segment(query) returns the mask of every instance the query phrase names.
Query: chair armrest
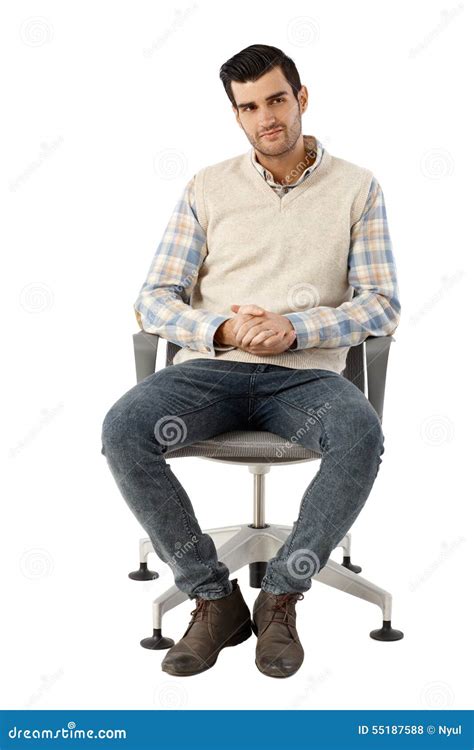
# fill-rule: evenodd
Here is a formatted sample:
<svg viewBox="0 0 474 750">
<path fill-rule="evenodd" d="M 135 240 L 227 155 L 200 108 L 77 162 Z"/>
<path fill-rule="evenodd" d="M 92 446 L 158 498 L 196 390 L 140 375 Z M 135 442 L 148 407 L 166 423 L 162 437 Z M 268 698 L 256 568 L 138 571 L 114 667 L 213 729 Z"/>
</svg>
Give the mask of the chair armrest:
<svg viewBox="0 0 474 750">
<path fill-rule="evenodd" d="M 364 343 L 365 347 L 368 399 L 376 411 L 382 423 L 388 357 L 391 343 L 395 340 L 393 336 L 384 336 L 380 337 L 368 336 Z"/>
<path fill-rule="evenodd" d="M 159 335 L 142 331 L 133 335 L 133 341 L 135 362 L 137 383 L 155 372 Z"/>
</svg>

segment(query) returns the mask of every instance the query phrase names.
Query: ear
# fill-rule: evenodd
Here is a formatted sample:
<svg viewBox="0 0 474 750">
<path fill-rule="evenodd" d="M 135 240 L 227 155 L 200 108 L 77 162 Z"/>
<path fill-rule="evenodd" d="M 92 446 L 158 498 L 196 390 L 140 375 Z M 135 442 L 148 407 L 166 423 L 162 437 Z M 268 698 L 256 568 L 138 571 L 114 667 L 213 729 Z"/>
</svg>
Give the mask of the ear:
<svg viewBox="0 0 474 750">
<path fill-rule="evenodd" d="M 308 91 L 306 86 L 302 85 L 299 92 L 298 93 L 298 99 L 300 104 L 301 112 L 305 112 L 308 106 Z"/>
</svg>

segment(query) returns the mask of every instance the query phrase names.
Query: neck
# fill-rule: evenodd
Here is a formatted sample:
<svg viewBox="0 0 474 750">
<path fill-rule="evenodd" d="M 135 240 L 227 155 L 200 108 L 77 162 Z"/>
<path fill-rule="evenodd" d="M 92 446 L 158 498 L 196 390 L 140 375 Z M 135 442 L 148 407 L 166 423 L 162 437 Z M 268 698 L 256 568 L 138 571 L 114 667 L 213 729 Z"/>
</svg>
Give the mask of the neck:
<svg viewBox="0 0 474 750">
<path fill-rule="evenodd" d="M 303 134 L 301 134 L 291 150 L 282 154 L 273 156 L 261 153 L 255 148 L 256 157 L 260 164 L 271 172 L 275 180 L 281 184 L 290 184 L 297 181 L 301 175 L 315 160 L 315 155 L 309 157 L 305 149 Z"/>
</svg>

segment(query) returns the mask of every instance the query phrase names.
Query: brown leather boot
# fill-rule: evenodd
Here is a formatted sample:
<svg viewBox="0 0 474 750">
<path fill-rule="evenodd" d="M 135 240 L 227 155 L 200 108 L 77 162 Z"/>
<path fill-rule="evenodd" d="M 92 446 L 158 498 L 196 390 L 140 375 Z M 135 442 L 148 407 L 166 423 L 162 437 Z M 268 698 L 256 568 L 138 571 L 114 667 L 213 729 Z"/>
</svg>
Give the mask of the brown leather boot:
<svg viewBox="0 0 474 750">
<path fill-rule="evenodd" d="M 253 607 L 253 613 L 252 628 L 258 637 L 255 662 L 259 670 L 267 676 L 283 678 L 293 675 L 303 663 L 304 651 L 296 629 L 296 617 L 295 602 L 304 598 L 302 593 L 295 592 L 275 595 L 261 589 Z"/>
<path fill-rule="evenodd" d="M 162 662 L 162 670 L 174 676 L 188 676 L 200 673 L 205 671 L 214 665 L 220 652 L 224 647 L 236 645 L 248 639 L 252 634 L 250 611 L 242 595 L 236 579 L 231 580 L 233 591 L 225 597 L 211 600 L 196 596 L 197 607 L 191 612 L 192 618 L 184 635 L 175 645 L 170 648 Z"/>
</svg>

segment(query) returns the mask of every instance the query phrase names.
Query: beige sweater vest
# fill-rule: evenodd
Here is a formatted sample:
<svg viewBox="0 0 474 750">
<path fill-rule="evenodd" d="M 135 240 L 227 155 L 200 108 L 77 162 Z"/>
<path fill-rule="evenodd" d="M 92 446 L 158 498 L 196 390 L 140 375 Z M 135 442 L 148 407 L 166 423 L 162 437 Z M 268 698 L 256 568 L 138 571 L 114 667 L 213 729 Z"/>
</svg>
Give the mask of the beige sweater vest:
<svg viewBox="0 0 474 750">
<path fill-rule="evenodd" d="M 196 208 L 199 222 L 207 234 L 207 254 L 201 267 L 190 301 L 191 307 L 234 317 L 230 305 L 254 303 L 279 314 L 302 311 L 317 306 L 337 307 L 352 298 L 354 290 L 348 283 L 348 261 L 351 227 L 361 216 L 369 191 L 372 175 L 371 171 L 332 155 L 325 149 L 321 163 L 302 183 L 280 198 L 251 164 L 251 151 L 202 169 L 195 176 Z M 324 369 L 340 373 L 344 370 L 349 347 L 329 348 L 313 347 L 299 350 L 288 350 L 280 354 L 254 355 L 236 348 L 226 351 L 217 351 L 215 356 L 184 347 L 174 356 L 173 365 L 192 359 L 209 358 L 243 362 L 273 364 L 298 369 Z"/>
</svg>

